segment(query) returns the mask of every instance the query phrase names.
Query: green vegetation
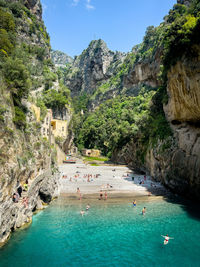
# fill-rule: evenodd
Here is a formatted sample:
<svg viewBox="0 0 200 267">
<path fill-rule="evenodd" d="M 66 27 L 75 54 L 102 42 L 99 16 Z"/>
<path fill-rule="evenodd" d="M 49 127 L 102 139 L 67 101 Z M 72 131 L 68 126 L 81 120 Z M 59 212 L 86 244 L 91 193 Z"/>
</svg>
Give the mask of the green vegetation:
<svg viewBox="0 0 200 267">
<path fill-rule="evenodd" d="M 165 69 L 165 75 L 171 65 L 173 65 L 180 59 L 184 56 L 184 55 L 188 57 L 192 57 L 197 55 L 197 50 L 196 45 L 199 45 L 200 41 L 200 37 L 199 33 L 200 27 L 200 4 L 198 0 L 193 0 L 190 8 L 186 8 L 185 6 L 181 5 L 175 5 L 173 9 L 169 12 L 169 16 L 167 17 L 167 21 L 171 25 L 167 27 L 165 35 L 163 40 L 164 50 L 163 62 Z"/>
<path fill-rule="evenodd" d="M 55 143 L 60 146 L 61 150 L 62 148 L 62 146 L 65 140 L 63 137 L 58 136 L 56 137 L 55 138 Z"/>
<path fill-rule="evenodd" d="M 49 37 L 43 22 L 39 21 L 21 1 L 7 1 L 1 0 L 0 3 L 0 77 L 2 78 L 2 82 L 5 88 L 5 91 L 9 91 L 11 95 L 11 102 L 14 106 L 13 111 L 13 121 L 18 128 L 25 129 L 26 127 L 26 108 L 22 105 L 22 100 L 27 98 L 32 88 L 37 88 L 41 86 L 42 81 L 35 77 L 43 74 L 46 88 L 48 89 L 52 86 L 52 81 L 55 81 L 57 77 L 56 74 L 52 73 L 49 68 L 53 64 L 47 59 L 48 53 L 49 41 Z M 20 32 L 17 31 L 22 27 L 24 32 L 30 40 L 30 44 L 25 43 L 20 40 Z M 35 35 L 37 35 L 38 40 L 42 40 L 46 43 L 46 47 L 40 45 L 35 43 Z M 45 114 L 45 108 L 39 100 L 39 103 L 42 108 L 42 113 Z M 2 117 L 1 120 L 3 122 Z"/>
<path fill-rule="evenodd" d="M 84 156 L 83 159 L 87 161 L 101 161 L 102 162 L 107 161 L 110 159 L 107 157 L 94 157 Z"/>
<path fill-rule="evenodd" d="M 73 124 L 75 135 L 75 142 L 80 150 L 84 147 L 89 148 L 97 148 L 101 150 L 103 154 L 109 157 L 116 149 L 120 149 L 134 138 L 138 139 L 147 147 L 150 142 L 155 144 L 158 139 L 162 140 L 171 134 L 170 128 L 165 118 L 162 108 L 161 96 L 162 98 L 161 90 L 155 94 L 155 91 L 143 87 L 138 96 L 134 97 L 119 96 L 112 100 L 108 100 L 99 106 L 95 111 L 84 116 L 76 114 L 73 118 Z"/>
<path fill-rule="evenodd" d="M 60 109 L 64 108 L 68 103 L 69 105 L 70 99 L 70 92 L 68 88 L 62 85 L 63 86 L 60 86 L 58 91 L 57 91 L 54 89 L 48 90 L 43 93 L 43 100 L 46 106 L 46 107 L 50 108 L 55 109 L 59 108 Z"/>
</svg>

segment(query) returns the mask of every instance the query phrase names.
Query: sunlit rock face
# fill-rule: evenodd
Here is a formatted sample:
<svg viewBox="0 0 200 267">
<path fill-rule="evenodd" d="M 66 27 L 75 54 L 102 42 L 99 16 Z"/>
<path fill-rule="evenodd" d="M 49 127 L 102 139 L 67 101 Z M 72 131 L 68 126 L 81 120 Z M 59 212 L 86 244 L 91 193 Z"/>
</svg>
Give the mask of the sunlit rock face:
<svg viewBox="0 0 200 267">
<path fill-rule="evenodd" d="M 165 109 L 169 120 L 172 121 L 177 121 L 198 122 L 200 119 L 200 90 L 199 92 L 200 84 L 200 62 L 198 57 L 191 61 L 187 60 L 180 61 L 173 67 L 172 67 L 168 74 L 168 88 L 167 86 L 169 96 L 169 100 L 168 104 Z"/>
</svg>

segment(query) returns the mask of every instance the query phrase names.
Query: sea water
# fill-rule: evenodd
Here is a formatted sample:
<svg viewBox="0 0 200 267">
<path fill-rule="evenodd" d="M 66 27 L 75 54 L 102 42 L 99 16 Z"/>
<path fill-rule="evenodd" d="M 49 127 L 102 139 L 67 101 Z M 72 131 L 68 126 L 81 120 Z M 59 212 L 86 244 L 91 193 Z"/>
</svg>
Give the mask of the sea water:
<svg viewBox="0 0 200 267">
<path fill-rule="evenodd" d="M 200 222 L 198 218 L 186 210 L 182 204 L 177 204 L 172 201 L 168 202 L 163 200 L 147 202 L 143 200 L 139 201 L 136 207 L 133 207 L 131 202 L 127 201 L 120 203 L 109 203 L 102 200 L 95 203 L 90 202 L 92 208 L 82 217 L 79 210 L 86 208 L 86 204 L 79 201 L 71 203 L 63 198 L 57 200 L 45 210 L 37 214 L 33 218 L 33 223 L 29 228 L 15 232 L 8 243 L 4 247 L 0 249 L 0 266 L 10 267 L 12 266 L 16 267 L 65 266 L 134 266 L 138 267 L 151 266 L 173 266 L 177 267 L 190 266 L 200 266 Z M 168 245 L 163 245 L 164 238 L 160 236 L 167 234 L 174 238 L 169 241 Z M 141 215 L 141 211 L 144 206 L 146 206 L 146 216 Z"/>
</svg>

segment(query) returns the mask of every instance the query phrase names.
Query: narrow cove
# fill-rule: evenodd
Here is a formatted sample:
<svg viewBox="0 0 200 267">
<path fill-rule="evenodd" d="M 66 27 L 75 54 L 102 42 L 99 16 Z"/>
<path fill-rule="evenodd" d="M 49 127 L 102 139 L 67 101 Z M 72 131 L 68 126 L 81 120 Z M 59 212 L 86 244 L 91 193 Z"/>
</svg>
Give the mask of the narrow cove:
<svg viewBox="0 0 200 267">
<path fill-rule="evenodd" d="M 85 210 L 88 200 L 84 198 L 81 202 L 77 200 L 70 200 L 66 197 L 59 197 L 56 201 L 43 212 L 36 214 L 33 218 L 33 223 L 28 229 L 14 233 L 7 245 L 0 249 L 0 266 L 68 266 L 199 266 L 200 258 L 200 245 L 198 241 L 200 237 L 200 224 L 198 218 L 190 215 L 185 209 L 183 204 L 177 204 L 173 200 L 167 201 L 160 198 L 151 197 L 141 198 L 137 198 L 137 205 L 134 209 L 129 198 L 124 198 L 123 201 L 113 198 L 107 201 L 90 200 L 90 209 L 83 217 L 79 214 L 81 209 Z M 163 239 L 160 235 L 167 235 L 174 237 L 167 246 L 163 246 Z M 141 210 L 146 205 L 147 211 L 145 216 L 141 216 Z"/>
</svg>

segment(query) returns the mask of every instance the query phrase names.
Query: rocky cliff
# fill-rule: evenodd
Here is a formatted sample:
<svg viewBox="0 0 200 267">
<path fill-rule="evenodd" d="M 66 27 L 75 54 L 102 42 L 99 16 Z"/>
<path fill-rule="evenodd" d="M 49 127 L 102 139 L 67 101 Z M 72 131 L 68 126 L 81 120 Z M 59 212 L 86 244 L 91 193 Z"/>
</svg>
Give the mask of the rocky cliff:
<svg viewBox="0 0 200 267">
<path fill-rule="evenodd" d="M 6 242 L 11 232 L 20 227 L 31 220 L 33 212 L 37 209 L 41 209 L 45 203 L 49 203 L 57 194 L 58 186 L 56 171 L 55 149 L 48 138 L 41 137 L 41 126 L 46 113 L 47 108 L 41 100 L 44 90 L 51 90 L 54 85 L 58 87 L 58 80 L 54 70 L 50 57 L 50 49 L 49 38 L 42 20 L 42 13 L 40 1 L 36 0 L 12 1 L 0 1 L 0 11 L 1 15 L 0 24 L 0 88 L 1 92 L 0 105 L 0 215 L 0 243 Z M 17 192 L 17 188 L 28 182 L 28 191 L 24 192 L 16 204 L 13 200 L 13 194 Z M 40 106 L 40 116 L 37 112 L 36 105 Z"/>
<path fill-rule="evenodd" d="M 75 58 L 72 64 L 68 68 L 65 73 L 64 81 L 69 88 L 71 92 L 72 96 L 76 96 L 85 93 L 92 96 L 100 85 L 105 83 L 111 77 L 115 71 L 118 65 L 122 63 L 125 56 L 123 53 L 117 52 L 113 52 L 109 50 L 107 46 L 103 40 L 99 39 L 100 40 L 95 40 L 90 43 L 87 49 L 84 50 L 81 55 Z"/>
<path fill-rule="evenodd" d="M 73 62 L 73 58 L 62 52 L 57 50 L 51 50 L 51 58 L 53 62 L 57 68 L 60 67 L 64 67 L 67 65 L 65 64 L 71 63 Z"/>
</svg>

